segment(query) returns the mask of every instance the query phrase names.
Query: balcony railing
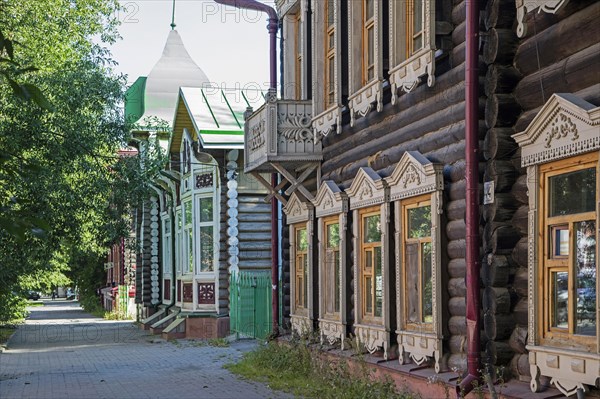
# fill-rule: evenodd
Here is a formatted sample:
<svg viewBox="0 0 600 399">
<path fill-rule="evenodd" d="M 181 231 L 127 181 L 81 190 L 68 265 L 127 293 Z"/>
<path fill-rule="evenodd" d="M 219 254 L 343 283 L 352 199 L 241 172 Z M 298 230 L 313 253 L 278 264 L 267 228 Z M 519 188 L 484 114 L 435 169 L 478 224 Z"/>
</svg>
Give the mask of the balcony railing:
<svg viewBox="0 0 600 399">
<path fill-rule="evenodd" d="M 289 171 L 298 170 L 310 164 L 322 162 L 322 145 L 320 141 L 315 143 L 315 136 L 311 127 L 312 113 L 312 101 L 276 100 L 274 93 L 269 93 L 266 103 L 257 110 L 246 116 L 245 127 L 245 159 L 244 169 L 245 173 L 254 172 L 278 172 L 278 168 L 274 167 L 273 163 L 283 167 Z"/>
</svg>

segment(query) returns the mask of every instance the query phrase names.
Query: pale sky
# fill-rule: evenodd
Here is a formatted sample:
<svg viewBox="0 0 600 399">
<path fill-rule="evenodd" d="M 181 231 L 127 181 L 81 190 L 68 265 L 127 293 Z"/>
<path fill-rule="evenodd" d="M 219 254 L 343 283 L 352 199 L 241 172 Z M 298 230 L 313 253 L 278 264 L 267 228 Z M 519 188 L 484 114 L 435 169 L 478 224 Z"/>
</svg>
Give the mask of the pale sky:
<svg viewBox="0 0 600 399">
<path fill-rule="evenodd" d="M 255 87 L 268 88 L 269 74 L 269 43 L 266 14 L 222 6 L 210 0 L 175 0 L 175 24 L 185 46 L 192 58 L 213 83 L 227 87 Z M 171 27 L 172 0 L 120 0 L 121 5 L 126 9 L 118 17 L 121 22 L 119 31 L 123 39 L 110 47 L 113 57 L 119 64 L 115 69 L 118 72 L 127 74 L 129 84 L 141 76 L 147 76 L 151 69 L 160 57 Z M 264 3 L 274 6 L 274 0 L 263 0 Z"/>
</svg>

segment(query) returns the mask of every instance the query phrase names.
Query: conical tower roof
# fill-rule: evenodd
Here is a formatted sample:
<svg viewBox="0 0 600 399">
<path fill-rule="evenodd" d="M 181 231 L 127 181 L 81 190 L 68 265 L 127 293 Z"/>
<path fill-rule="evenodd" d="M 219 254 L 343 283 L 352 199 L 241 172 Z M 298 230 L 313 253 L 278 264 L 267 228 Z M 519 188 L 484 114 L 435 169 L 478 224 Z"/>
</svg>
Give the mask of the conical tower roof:
<svg viewBox="0 0 600 399">
<path fill-rule="evenodd" d="M 171 30 L 169 34 L 161 57 L 152 69 L 145 82 L 143 107 L 144 111 L 143 116 L 139 119 L 143 120 L 147 117 L 157 117 L 172 124 L 179 88 L 183 86 L 202 87 L 209 83 L 208 77 L 189 55 L 177 30 Z"/>
</svg>

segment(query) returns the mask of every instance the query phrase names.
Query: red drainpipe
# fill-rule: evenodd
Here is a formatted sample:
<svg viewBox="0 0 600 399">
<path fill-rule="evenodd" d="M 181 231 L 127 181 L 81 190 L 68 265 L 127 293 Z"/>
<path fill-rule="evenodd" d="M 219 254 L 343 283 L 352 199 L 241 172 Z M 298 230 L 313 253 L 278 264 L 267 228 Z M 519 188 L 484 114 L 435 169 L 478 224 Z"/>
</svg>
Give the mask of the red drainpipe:
<svg viewBox="0 0 600 399">
<path fill-rule="evenodd" d="M 248 9 L 266 13 L 268 14 L 268 20 L 267 29 L 269 34 L 270 46 L 270 89 L 276 93 L 277 83 L 277 61 L 276 36 L 279 24 L 277 13 L 272 7 L 254 0 L 213 0 L 219 4 L 231 6 L 242 9 Z M 279 241 L 278 232 L 278 213 L 277 200 L 272 197 L 271 204 L 271 235 L 272 257 L 271 269 L 272 277 L 272 329 L 276 335 L 278 331 L 279 309 L 278 282 L 278 263 L 279 265 L 278 252 Z M 271 183 L 274 188 L 277 184 L 277 173 L 271 174 Z"/>
<path fill-rule="evenodd" d="M 466 72 L 465 76 L 466 94 L 466 110 L 465 114 L 466 124 L 466 244 L 466 304 L 467 340 L 467 362 L 468 374 L 456 388 L 458 397 L 466 396 L 474 387 L 473 383 L 479 381 L 480 373 L 479 369 L 480 357 L 480 288 L 479 279 L 480 267 L 479 244 L 479 200 L 478 189 L 479 179 L 478 162 L 479 156 L 478 137 L 478 64 L 479 28 L 479 0 L 466 0 Z"/>
</svg>

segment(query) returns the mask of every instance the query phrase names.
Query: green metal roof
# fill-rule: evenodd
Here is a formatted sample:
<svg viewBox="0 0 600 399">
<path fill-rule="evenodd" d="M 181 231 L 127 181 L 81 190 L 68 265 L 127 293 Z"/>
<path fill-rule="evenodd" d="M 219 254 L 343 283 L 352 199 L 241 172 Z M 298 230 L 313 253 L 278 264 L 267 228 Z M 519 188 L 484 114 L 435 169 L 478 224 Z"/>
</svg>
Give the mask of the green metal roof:
<svg viewBox="0 0 600 399">
<path fill-rule="evenodd" d="M 183 129 L 186 128 L 197 137 L 203 148 L 243 148 L 244 138 L 244 120 L 243 115 L 247 107 L 252 107 L 256 109 L 264 103 L 264 96 L 260 90 L 228 89 L 205 87 L 180 87 L 174 123 L 174 135 L 171 145 L 171 151 L 179 151 L 179 145 Z"/>
</svg>

